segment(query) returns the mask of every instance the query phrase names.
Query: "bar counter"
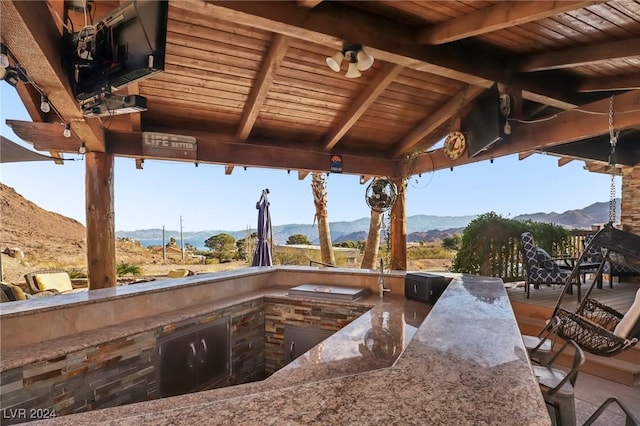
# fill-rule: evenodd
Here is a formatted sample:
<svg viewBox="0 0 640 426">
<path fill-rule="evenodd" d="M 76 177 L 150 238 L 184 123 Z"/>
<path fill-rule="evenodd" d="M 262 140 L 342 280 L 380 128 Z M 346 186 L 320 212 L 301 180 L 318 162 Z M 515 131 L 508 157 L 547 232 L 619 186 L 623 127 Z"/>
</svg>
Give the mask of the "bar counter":
<svg viewBox="0 0 640 426">
<path fill-rule="evenodd" d="M 392 287 L 392 294 L 385 294 L 383 300 L 375 293 L 356 302 L 370 309 L 315 347 L 266 379 L 256 382 L 40 420 L 38 424 L 82 425 L 99 423 L 125 425 L 262 424 L 335 424 L 504 425 L 549 425 L 550 421 L 502 281 L 498 279 L 458 274 L 443 274 L 454 278 L 434 307 L 406 299 L 402 293 L 400 277 Z M 195 315 L 206 307 L 199 305 L 107 328 L 113 334 L 133 332 L 129 328 L 141 329 L 150 324 Z M 280 279 L 272 285 L 219 299 L 219 306 L 259 298 L 294 299 L 286 294 L 288 287 Z M 3 350 L 2 371 L 20 364 L 17 360 L 24 346 Z M 60 338 L 75 347 L 82 346 L 88 336 L 79 335 Z M 26 345 L 32 352 L 37 344 Z M 281 275 L 288 268 L 280 268 Z"/>
</svg>

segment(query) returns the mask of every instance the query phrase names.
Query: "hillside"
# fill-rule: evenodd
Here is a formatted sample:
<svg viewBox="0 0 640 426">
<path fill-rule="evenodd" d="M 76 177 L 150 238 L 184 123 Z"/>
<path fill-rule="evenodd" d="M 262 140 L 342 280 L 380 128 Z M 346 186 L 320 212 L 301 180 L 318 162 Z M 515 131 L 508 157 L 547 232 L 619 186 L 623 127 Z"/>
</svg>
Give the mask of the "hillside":
<svg viewBox="0 0 640 426">
<path fill-rule="evenodd" d="M 18 283 L 22 282 L 24 274 L 44 269 L 71 268 L 86 270 L 86 231 L 84 225 L 75 220 L 41 208 L 19 194 L 12 188 L 0 183 L 0 250 L 17 248 L 24 254 L 23 258 L 13 258 L 4 254 L 2 256 L 3 280 Z M 153 264 L 161 261 L 160 256 L 151 254 L 148 250 L 136 242 L 126 241 L 116 241 L 116 259 L 137 264 Z"/>
</svg>

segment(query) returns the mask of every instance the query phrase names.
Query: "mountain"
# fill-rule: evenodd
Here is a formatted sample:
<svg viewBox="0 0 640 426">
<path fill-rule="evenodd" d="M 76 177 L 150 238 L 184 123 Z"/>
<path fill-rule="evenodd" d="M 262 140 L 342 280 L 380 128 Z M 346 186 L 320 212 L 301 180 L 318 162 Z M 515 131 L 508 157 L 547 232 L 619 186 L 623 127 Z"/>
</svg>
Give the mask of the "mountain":
<svg viewBox="0 0 640 426">
<path fill-rule="evenodd" d="M 408 242 L 438 240 L 456 233 L 461 233 L 464 229 L 476 216 L 472 215 L 462 216 L 449 216 L 415 215 L 407 218 Z M 538 222 L 553 223 L 571 229 L 590 229 L 593 224 L 599 224 L 608 222 L 609 202 L 598 202 L 581 209 L 568 210 L 562 213 L 540 213 L 524 214 L 513 218 L 517 220 L 530 220 Z M 333 242 L 354 241 L 365 240 L 369 227 L 369 218 L 363 218 L 352 221 L 331 222 L 330 226 Z M 273 239 L 276 244 L 284 244 L 290 235 L 303 234 L 313 243 L 318 243 L 317 227 L 310 224 L 287 224 L 273 227 Z M 237 239 L 246 238 L 254 229 L 239 231 L 211 230 L 183 233 L 183 241 L 197 247 L 203 248 L 205 240 L 214 235 L 221 233 L 226 233 Z M 115 236 L 129 238 L 140 241 L 144 245 L 162 245 L 162 229 L 147 229 L 132 231 L 117 231 Z M 165 242 L 172 238 L 180 239 L 179 231 L 165 231 Z M 618 199 L 616 209 L 619 221 L 620 200 Z"/>
<path fill-rule="evenodd" d="M 609 202 L 598 202 L 581 209 L 568 210 L 562 213 L 550 212 L 552 213 L 541 213 L 525 214 L 514 217 L 517 220 L 530 220 L 538 222 L 553 223 L 557 224 L 569 229 L 590 229 L 593 224 L 600 224 L 609 222 Z M 616 221 L 620 221 L 621 199 L 616 199 Z"/>
</svg>

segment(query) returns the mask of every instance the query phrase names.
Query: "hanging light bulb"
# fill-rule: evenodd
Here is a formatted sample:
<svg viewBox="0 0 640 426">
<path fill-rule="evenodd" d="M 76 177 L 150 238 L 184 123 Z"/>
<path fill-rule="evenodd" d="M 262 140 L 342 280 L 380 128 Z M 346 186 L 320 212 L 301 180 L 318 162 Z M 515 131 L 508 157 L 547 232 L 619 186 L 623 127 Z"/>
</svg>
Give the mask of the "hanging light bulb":
<svg viewBox="0 0 640 426">
<path fill-rule="evenodd" d="M 326 60 L 327 65 L 334 71 L 337 72 L 341 71 L 340 70 L 340 65 L 344 58 L 344 56 L 343 52 L 339 52 L 337 53 L 331 57 L 327 57 Z"/>
<path fill-rule="evenodd" d="M 344 77 L 351 78 L 357 78 L 361 76 L 361 73 L 359 72 L 357 62 L 354 61 L 349 63 L 349 67 L 347 72 Z"/>
<path fill-rule="evenodd" d="M 1 44 L 0 47 L 0 66 L 1 68 L 5 68 L 9 67 L 9 63 L 8 50 L 6 46 L 7 45 Z"/>
<path fill-rule="evenodd" d="M 66 125 L 65 123 L 65 128 L 63 132 L 63 136 L 67 138 L 71 137 L 71 128 L 69 123 L 67 123 Z"/>
<path fill-rule="evenodd" d="M 373 56 L 366 54 L 363 49 L 360 49 L 357 53 L 356 58 L 357 56 L 357 67 L 359 71 L 363 71 L 367 70 L 373 65 L 374 61 L 374 60 Z"/>
<path fill-rule="evenodd" d="M 50 107 L 47 96 L 43 95 L 41 95 L 41 102 L 40 107 L 41 111 L 45 113 L 49 113 L 51 108 Z"/>
<path fill-rule="evenodd" d="M 83 141 L 80 147 L 78 153 L 84 155 L 86 152 L 86 147 L 84 143 Z"/>
</svg>

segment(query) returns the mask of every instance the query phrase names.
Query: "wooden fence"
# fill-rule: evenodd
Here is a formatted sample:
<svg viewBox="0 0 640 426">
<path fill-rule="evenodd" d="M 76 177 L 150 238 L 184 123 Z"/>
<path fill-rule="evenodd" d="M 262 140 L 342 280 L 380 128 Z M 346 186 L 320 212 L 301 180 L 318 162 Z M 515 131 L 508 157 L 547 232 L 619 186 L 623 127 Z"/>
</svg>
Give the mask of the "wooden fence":
<svg viewBox="0 0 640 426">
<path fill-rule="evenodd" d="M 481 267 L 481 274 L 502 278 L 504 282 L 511 282 L 524 280 L 523 258 L 520 248 L 520 240 L 513 238 L 506 241 L 506 243 L 498 242 L 492 243 L 490 257 L 487 261 L 484 268 Z M 568 239 L 562 244 L 553 245 L 551 256 L 556 257 L 564 256 L 578 258 L 581 254 L 584 247 L 583 241 L 586 236 L 594 235 L 597 231 L 587 230 L 572 230 Z"/>
</svg>

